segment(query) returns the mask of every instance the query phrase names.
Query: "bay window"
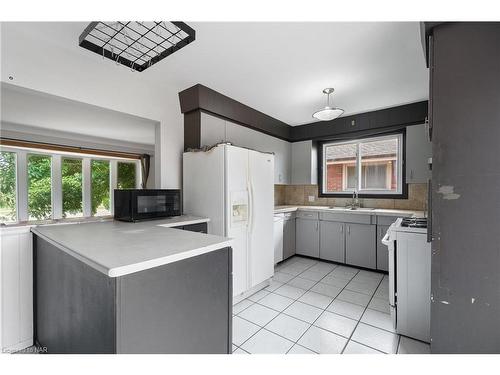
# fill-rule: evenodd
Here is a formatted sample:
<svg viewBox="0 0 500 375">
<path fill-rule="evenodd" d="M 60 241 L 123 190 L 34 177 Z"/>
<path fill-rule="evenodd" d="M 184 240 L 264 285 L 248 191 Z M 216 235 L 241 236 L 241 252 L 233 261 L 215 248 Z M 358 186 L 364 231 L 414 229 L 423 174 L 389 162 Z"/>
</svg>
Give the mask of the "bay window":
<svg viewBox="0 0 500 375">
<path fill-rule="evenodd" d="M 1 144 L 0 149 L 0 223 L 8 223 L 37 221 L 94 216 L 108 216 L 113 214 L 113 189 L 139 188 L 141 172 L 139 156 L 116 153 L 109 157 L 106 152 L 99 154 L 60 151 L 56 148 L 52 150 L 45 148 L 7 145 Z"/>
</svg>

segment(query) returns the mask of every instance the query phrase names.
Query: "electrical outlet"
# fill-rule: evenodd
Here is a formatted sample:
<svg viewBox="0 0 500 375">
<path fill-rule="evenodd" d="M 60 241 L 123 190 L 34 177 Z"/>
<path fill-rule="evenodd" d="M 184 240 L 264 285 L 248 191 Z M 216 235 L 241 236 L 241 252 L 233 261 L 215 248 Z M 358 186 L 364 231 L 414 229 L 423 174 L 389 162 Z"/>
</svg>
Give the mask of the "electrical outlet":
<svg viewBox="0 0 500 375">
<path fill-rule="evenodd" d="M 310 202 L 314 202 L 315 200 L 315 196 L 309 195 L 308 198 L 309 203 Z"/>
</svg>

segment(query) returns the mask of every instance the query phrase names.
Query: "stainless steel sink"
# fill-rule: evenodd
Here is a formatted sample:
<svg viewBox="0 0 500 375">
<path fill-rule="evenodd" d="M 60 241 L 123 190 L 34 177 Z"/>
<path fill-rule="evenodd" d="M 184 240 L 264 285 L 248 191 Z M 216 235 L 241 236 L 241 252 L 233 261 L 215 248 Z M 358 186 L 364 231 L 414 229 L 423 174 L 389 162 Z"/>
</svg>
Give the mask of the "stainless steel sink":
<svg viewBox="0 0 500 375">
<path fill-rule="evenodd" d="M 330 206 L 329 209 L 337 210 L 342 211 L 370 211 L 375 210 L 375 208 L 371 208 L 353 207 L 349 206 L 345 207 L 340 207 Z"/>
</svg>

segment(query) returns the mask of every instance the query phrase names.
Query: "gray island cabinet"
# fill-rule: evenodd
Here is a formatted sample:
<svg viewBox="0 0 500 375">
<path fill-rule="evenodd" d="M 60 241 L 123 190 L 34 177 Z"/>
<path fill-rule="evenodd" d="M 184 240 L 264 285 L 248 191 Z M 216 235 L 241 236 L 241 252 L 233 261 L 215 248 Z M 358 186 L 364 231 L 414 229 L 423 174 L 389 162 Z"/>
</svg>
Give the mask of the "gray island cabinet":
<svg viewBox="0 0 500 375">
<path fill-rule="evenodd" d="M 171 221 L 158 221 L 138 223 L 107 222 L 34 227 L 35 337 L 38 344 L 46 348 L 48 353 L 231 353 L 232 291 L 232 253 L 230 239 L 195 232 L 192 225 L 203 226 L 194 220 L 174 225 L 185 230 L 172 228 Z"/>
</svg>

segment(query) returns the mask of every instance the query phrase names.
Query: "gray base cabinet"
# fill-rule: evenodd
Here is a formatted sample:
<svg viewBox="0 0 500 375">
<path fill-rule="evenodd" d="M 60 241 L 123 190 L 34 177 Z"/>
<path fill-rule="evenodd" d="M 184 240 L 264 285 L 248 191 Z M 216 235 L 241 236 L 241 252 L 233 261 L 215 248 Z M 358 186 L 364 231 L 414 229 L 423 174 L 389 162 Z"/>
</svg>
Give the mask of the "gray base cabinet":
<svg viewBox="0 0 500 375">
<path fill-rule="evenodd" d="M 296 221 L 295 217 L 291 215 L 287 217 L 285 214 L 285 218 L 283 228 L 283 258 L 284 260 L 296 254 Z"/>
<path fill-rule="evenodd" d="M 346 223 L 346 263 L 352 265 L 369 268 L 376 269 L 376 226 L 368 224 L 360 224 Z"/>
<path fill-rule="evenodd" d="M 399 216 L 381 216 L 331 212 L 297 211 L 296 219 L 290 220 L 285 219 L 283 241 L 284 245 L 283 254 L 284 259 L 296 254 L 308 256 L 335 262 L 384 271 L 388 271 L 388 254 L 387 247 L 380 242 L 390 226 Z"/>
<path fill-rule="evenodd" d="M 306 219 L 302 218 L 296 218 L 296 252 L 297 254 L 309 256 L 319 258 L 319 220 Z"/>
<path fill-rule="evenodd" d="M 388 271 L 388 249 L 386 245 L 382 244 L 381 240 L 385 235 L 390 225 L 377 225 L 377 238 L 376 242 L 377 260 L 377 269 L 379 270 Z"/>
<path fill-rule="evenodd" d="M 320 221 L 320 251 L 319 258 L 342 263 L 345 263 L 345 239 L 344 232 L 345 224 L 340 222 Z"/>
</svg>

